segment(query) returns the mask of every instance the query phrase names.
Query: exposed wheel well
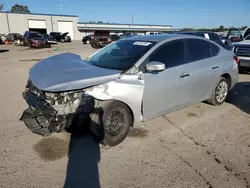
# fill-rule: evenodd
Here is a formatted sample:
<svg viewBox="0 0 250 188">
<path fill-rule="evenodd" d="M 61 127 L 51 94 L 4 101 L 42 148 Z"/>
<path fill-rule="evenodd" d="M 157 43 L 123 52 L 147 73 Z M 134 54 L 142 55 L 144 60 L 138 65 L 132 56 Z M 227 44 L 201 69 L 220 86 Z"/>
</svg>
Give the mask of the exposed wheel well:
<svg viewBox="0 0 250 188">
<path fill-rule="evenodd" d="M 230 74 L 226 74 L 228 73 L 221 75 L 221 77 L 226 78 L 228 80 L 229 88 L 231 88 L 231 82 L 232 82 Z"/>
<path fill-rule="evenodd" d="M 134 114 L 132 110 L 129 105 L 128 105 L 122 101 L 114 99 L 109 100 L 112 101 L 117 101 L 124 104 L 126 107 L 127 105 L 127 107 L 129 110 L 132 116 L 132 122 L 131 127 L 133 127 L 134 123 Z M 99 101 L 98 99 L 97 101 Z M 96 99 L 95 98 L 95 100 L 96 100 Z M 101 102 L 101 101 L 100 100 L 100 102 Z"/>
</svg>

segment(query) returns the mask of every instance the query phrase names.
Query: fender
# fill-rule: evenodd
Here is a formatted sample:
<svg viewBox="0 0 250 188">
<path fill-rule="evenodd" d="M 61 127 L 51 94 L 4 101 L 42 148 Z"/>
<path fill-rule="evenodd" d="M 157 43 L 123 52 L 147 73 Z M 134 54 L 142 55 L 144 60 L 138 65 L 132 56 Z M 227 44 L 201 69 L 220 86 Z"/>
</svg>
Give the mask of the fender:
<svg viewBox="0 0 250 188">
<path fill-rule="evenodd" d="M 138 75 L 124 75 L 119 79 L 103 84 L 95 86 L 91 88 L 88 88 L 85 92 L 85 94 L 89 95 L 98 100 L 117 100 L 122 102 L 126 104 L 131 110 L 133 114 L 134 118 L 134 125 L 132 126 L 139 126 L 140 123 L 143 119 L 141 111 L 142 98 L 143 98 L 144 83 L 143 81 L 138 79 Z"/>
</svg>

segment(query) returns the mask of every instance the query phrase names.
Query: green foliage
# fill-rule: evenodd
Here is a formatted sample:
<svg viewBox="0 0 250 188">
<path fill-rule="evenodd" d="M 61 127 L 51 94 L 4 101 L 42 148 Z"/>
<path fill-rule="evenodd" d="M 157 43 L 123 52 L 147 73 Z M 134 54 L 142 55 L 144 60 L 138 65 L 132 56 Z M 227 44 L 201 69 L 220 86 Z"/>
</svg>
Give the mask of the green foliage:
<svg viewBox="0 0 250 188">
<path fill-rule="evenodd" d="M 183 28 L 182 31 L 207 31 L 218 32 L 222 32 L 227 31 L 231 28 L 233 27 L 225 28 L 222 24 L 220 27 L 216 28 L 201 28 L 197 29 L 191 28 Z M 238 29 L 243 30 L 249 27 L 245 26 L 241 26 L 243 27 L 239 27 Z"/>
<path fill-rule="evenodd" d="M 28 6 L 16 4 L 12 6 L 11 11 L 11 12 L 20 13 L 30 13 L 30 9 L 29 11 Z"/>
</svg>

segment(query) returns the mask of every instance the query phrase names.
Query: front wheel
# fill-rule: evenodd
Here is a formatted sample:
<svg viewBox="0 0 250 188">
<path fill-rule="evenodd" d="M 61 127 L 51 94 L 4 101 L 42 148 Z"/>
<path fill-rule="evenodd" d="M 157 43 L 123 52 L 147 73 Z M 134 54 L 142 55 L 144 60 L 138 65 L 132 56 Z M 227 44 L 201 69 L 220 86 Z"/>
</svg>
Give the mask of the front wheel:
<svg viewBox="0 0 250 188">
<path fill-rule="evenodd" d="M 65 41 L 65 39 L 61 39 L 61 42 L 64 43 Z"/>
<path fill-rule="evenodd" d="M 99 104 L 94 106 L 96 107 L 95 108 L 94 113 L 91 114 L 91 120 L 90 129 L 91 131 L 98 139 L 100 141 L 105 145 L 111 146 L 115 146 L 121 143 L 127 136 L 129 132 L 130 128 L 132 124 L 132 114 L 130 110 L 125 104 L 118 101 L 111 100 L 109 101 L 99 102 Z"/>
<path fill-rule="evenodd" d="M 213 91 L 211 98 L 208 100 L 208 104 L 209 103 L 213 105 L 217 105 L 216 106 L 220 105 L 224 103 L 228 95 L 229 87 L 228 80 L 226 78 L 222 77 L 221 77 L 214 90 Z"/>
</svg>

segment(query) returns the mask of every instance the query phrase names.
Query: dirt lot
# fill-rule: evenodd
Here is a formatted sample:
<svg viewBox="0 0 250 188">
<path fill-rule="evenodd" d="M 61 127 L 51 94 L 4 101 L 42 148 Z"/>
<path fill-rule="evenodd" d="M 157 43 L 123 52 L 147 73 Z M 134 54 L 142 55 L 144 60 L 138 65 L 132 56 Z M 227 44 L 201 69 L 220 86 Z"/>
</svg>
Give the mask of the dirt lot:
<svg viewBox="0 0 250 188">
<path fill-rule="evenodd" d="M 54 49 L 27 50 L 27 48 L 1 45 L 0 50 L 10 50 L 0 54 L 0 161 L 0 188 L 7 188 L 32 188 L 64 187 L 71 188 L 95 188 L 101 186 L 107 188 L 123 188 L 127 187 L 154 188 L 166 187 L 175 188 L 250 188 L 250 109 L 249 105 L 250 99 L 250 75 L 240 75 L 239 82 L 230 95 L 230 102 L 218 107 L 211 106 L 204 103 L 197 104 L 142 124 L 142 128 L 132 130 L 129 136 L 121 145 L 111 148 L 105 148 L 97 144 L 87 135 L 83 137 L 72 137 L 65 133 L 59 134 L 44 138 L 31 133 L 19 119 L 26 105 L 21 95 L 27 80 L 29 68 L 39 60 L 55 54 L 66 52 L 74 52 L 86 57 L 95 51 L 92 48 L 79 42 L 74 42 L 70 44 L 61 44 Z"/>
</svg>

